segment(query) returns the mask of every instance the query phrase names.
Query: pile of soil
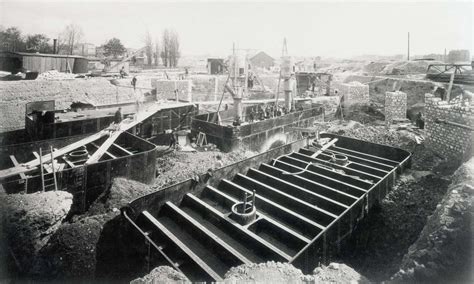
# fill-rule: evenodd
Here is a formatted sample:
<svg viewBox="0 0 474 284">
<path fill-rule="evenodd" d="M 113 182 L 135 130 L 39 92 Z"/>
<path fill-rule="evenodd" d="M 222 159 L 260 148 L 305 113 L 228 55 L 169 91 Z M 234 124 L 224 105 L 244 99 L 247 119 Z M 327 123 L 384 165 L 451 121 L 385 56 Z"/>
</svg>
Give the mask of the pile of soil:
<svg viewBox="0 0 474 284">
<path fill-rule="evenodd" d="M 13 194 L 7 195 L 3 193 L 0 196 L 0 215 L 2 220 L 0 225 L 2 238 L 5 243 L 0 244 L 0 251 L 7 247 L 11 252 L 19 273 L 29 273 L 39 251 L 44 247 L 51 237 L 61 225 L 62 222 L 66 217 L 72 205 L 72 194 L 62 191 L 51 191 L 49 192 L 41 192 L 30 194 Z"/>
<path fill-rule="evenodd" d="M 131 201 L 141 196 L 146 195 L 154 191 L 151 187 L 145 184 L 136 181 L 130 180 L 120 177 L 113 179 L 111 187 L 103 192 L 90 207 L 86 214 L 89 216 L 104 214 L 114 212 L 118 212 L 120 208 L 121 208 Z"/>
<path fill-rule="evenodd" d="M 230 269 L 225 275 L 225 280 L 233 283 L 237 282 L 237 283 L 241 282 L 246 283 L 250 281 L 253 283 L 298 283 L 309 282 L 314 280 L 312 276 L 304 275 L 301 270 L 297 269 L 290 264 L 270 261 L 269 262 L 257 264 L 244 264 Z"/>
<path fill-rule="evenodd" d="M 226 153 L 216 150 L 200 152 L 173 152 L 156 159 L 157 167 L 157 177 L 155 182 L 152 186 L 153 189 L 159 189 L 193 177 L 200 174 L 229 165 L 247 158 L 254 156 L 256 153 L 249 151 L 240 150 Z"/>
<path fill-rule="evenodd" d="M 425 227 L 414 244 L 410 246 L 408 253 L 403 258 L 400 271 L 396 273 L 392 279 L 398 282 L 465 283 L 473 283 L 474 277 L 472 270 L 472 229 L 473 211 L 474 171 L 474 157 L 458 169 L 452 177 L 452 182 L 446 195 L 429 218 Z"/>
<path fill-rule="evenodd" d="M 338 263 L 331 263 L 327 266 L 317 267 L 313 272 L 314 279 L 315 283 L 370 283 L 368 279 L 363 276 L 350 267 L 344 264 Z"/>
<path fill-rule="evenodd" d="M 191 283 L 183 274 L 179 272 L 168 266 L 160 266 L 155 268 L 148 274 L 142 278 L 138 278 L 130 282 L 130 284 L 143 284 L 166 283 L 171 283 L 173 284 L 178 283 L 182 284 L 187 283 Z"/>
<path fill-rule="evenodd" d="M 326 125 L 320 125 L 321 129 L 327 131 L 327 132 L 354 138 L 370 142 L 401 148 L 412 152 L 415 147 L 415 134 L 408 131 L 399 131 L 391 129 L 386 129 L 385 126 L 365 125 L 355 121 L 341 121 L 337 120 L 324 124 Z"/>
</svg>

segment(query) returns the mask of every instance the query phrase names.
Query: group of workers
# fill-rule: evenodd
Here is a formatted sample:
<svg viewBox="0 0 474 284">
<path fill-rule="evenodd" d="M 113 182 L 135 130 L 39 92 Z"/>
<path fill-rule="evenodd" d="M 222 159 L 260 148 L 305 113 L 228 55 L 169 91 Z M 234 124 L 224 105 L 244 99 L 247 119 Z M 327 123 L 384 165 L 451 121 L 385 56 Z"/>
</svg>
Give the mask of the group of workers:
<svg viewBox="0 0 474 284">
<path fill-rule="evenodd" d="M 270 105 L 262 106 L 264 105 L 259 105 L 251 108 L 250 112 L 248 116 L 248 122 L 253 122 L 257 120 L 263 120 L 273 118 L 279 116 L 285 115 L 295 110 L 290 110 L 285 107 L 281 107 L 280 105 Z M 304 108 L 300 105 L 296 111 L 300 111 Z"/>
</svg>

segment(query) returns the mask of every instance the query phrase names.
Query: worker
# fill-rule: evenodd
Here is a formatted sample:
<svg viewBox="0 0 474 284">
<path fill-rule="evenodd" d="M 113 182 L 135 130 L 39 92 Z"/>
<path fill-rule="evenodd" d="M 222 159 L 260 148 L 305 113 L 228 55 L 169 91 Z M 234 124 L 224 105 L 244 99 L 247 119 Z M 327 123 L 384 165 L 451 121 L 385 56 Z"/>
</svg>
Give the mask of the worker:
<svg viewBox="0 0 474 284">
<path fill-rule="evenodd" d="M 255 112 L 254 108 L 252 106 L 249 116 L 249 120 L 250 122 L 254 122 L 256 113 Z"/>
<path fill-rule="evenodd" d="M 224 109 L 226 111 L 229 109 L 228 104 L 225 104 Z"/>
<path fill-rule="evenodd" d="M 419 112 L 416 117 L 416 126 L 421 129 L 424 129 L 424 121 L 423 116 L 421 112 Z"/>
<path fill-rule="evenodd" d="M 126 74 L 125 71 L 124 66 L 122 66 L 122 68 L 120 70 L 120 77 L 123 79 L 124 78 Z"/>
<path fill-rule="evenodd" d="M 136 86 L 137 80 L 136 76 L 134 76 L 131 81 L 131 85 L 133 86 L 134 92 L 136 90 Z"/>
<path fill-rule="evenodd" d="M 116 112 L 115 111 L 114 119 L 114 123 L 117 125 L 119 125 L 123 119 L 122 112 L 121 113 L 121 108 L 120 106 Z"/>
<path fill-rule="evenodd" d="M 174 129 L 173 129 L 169 136 L 170 140 L 169 148 L 176 149 L 177 145 L 176 146 L 177 139 L 176 141 L 175 133 Z"/>
</svg>

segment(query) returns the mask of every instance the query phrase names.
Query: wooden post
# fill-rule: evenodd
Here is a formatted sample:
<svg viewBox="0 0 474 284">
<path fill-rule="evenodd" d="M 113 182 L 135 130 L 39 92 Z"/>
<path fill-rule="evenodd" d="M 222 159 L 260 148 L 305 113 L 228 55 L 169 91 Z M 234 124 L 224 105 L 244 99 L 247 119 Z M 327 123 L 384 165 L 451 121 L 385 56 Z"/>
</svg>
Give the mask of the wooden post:
<svg viewBox="0 0 474 284">
<path fill-rule="evenodd" d="M 52 169 L 54 181 L 55 191 L 57 191 L 58 190 L 56 176 L 56 172 L 54 162 L 53 152 L 53 148 L 54 147 L 50 146 L 51 162 Z"/>
<path fill-rule="evenodd" d="M 44 173 L 42 157 L 42 150 L 43 149 L 39 148 L 39 156 L 40 164 L 41 176 L 42 188 L 43 193 L 45 189 L 44 184 Z"/>
<path fill-rule="evenodd" d="M 449 102 L 450 100 L 450 95 L 452 90 L 453 84 L 454 79 L 456 71 L 456 68 L 454 68 L 453 72 L 450 77 L 450 80 L 448 89 L 446 97 L 446 101 Z"/>
</svg>

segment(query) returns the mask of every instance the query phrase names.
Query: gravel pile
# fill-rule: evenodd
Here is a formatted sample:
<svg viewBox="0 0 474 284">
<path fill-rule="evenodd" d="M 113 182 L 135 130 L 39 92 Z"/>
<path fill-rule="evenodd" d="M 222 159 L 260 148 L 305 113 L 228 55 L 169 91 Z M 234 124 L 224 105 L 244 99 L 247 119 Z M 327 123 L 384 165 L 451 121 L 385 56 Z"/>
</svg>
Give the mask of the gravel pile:
<svg viewBox="0 0 474 284">
<path fill-rule="evenodd" d="M 56 70 L 51 70 L 42 73 L 38 75 L 37 80 L 70 80 L 76 78 L 76 74 L 59 72 Z"/>
<path fill-rule="evenodd" d="M 61 225 L 62 222 L 66 217 L 72 205 L 72 194 L 62 191 L 51 191 L 28 194 L 12 194 L 8 195 L 0 193 L 0 217 L 1 215 L 0 232 L 2 239 L 7 243 L 0 243 L 1 248 L 8 247 L 15 256 L 15 260 L 19 268 L 20 272 L 29 273 L 32 266 L 38 253 L 46 244 L 51 237 Z"/>
<path fill-rule="evenodd" d="M 331 263 L 327 266 L 317 267 L 313 272 L 315 283 L 370 283 L 367 278 L 366 278 L 347 265 L 338 263 Z"/>
<path fill-rule="evenodd" d="M 158 284 L 173 283 L 171 284 L 180 283 L 191 283 L 183 274 L 179 272 L 168 266 L 160 266 L 155 268 L 148 274 L 142 278 L 138 278 L 130 282 L 130 284 Z"/>
<path fill-rule="evenodd" d="M 301 270 L 297 269 L 290 264 L 271 261 L 270 262 L 255 264 L 245 264 L 232 268 L 226 273 L 224 281 L 228 282 L 228 281 L 240 283 L 248 283 L 249 280 L 252 283 L 309 283 L 315 279 L 311 276 L 304 275 Z"/>
<path fill-rule="evenodd" d="M 212 151 L 198 152 L 173 152 L 161 157 L 157 159 L 157 172 L 158 176 L 155 182 L 152 186 L 153 189 L 157 189 L 168 186 L 206 172 L 210 169 L 214 170 L 223 167 L 250 157 L 256 154 L 256 153 L 248 151 L 236 151 L 228 153 L 224 153 L 217 150 Z"/>
</svg>

